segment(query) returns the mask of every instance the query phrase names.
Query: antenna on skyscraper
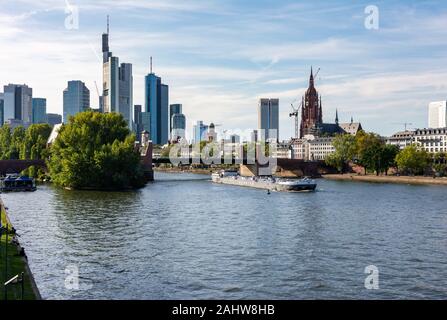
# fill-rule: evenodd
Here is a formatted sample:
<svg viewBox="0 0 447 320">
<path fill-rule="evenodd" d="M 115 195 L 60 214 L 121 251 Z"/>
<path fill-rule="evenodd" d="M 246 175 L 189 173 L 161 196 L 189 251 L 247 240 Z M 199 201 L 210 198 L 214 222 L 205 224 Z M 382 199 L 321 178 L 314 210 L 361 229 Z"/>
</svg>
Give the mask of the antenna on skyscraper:
<svg viewBox="0 0 447 320">
<path fill-rule="evenodd" d="M 150 58 L 150 72 L 152 75 L 153 71 L 153 64 L 152 55 Z"/>
<path fill-rule="evenodd" d="M 107 33 L 109 36 L 109 25 L 110 27 L 109 22 L 109 15 L 107 15 Z"/>
</svg>

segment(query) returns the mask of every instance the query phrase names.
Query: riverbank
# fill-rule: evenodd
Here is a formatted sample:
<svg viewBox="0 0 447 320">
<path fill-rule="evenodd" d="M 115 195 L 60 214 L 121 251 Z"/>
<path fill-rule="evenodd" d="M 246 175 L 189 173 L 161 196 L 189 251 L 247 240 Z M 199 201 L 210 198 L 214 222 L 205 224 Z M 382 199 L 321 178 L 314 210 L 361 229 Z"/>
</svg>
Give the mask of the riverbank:
<svg viewBox="0 0 447 320">
<path fill-rule="evenodd" d="M 369 175 L 345 174 L 331 174 L 329 175 L 323 175 L 324 180 L 325 179 L 331 180 L 346 181 L 371 182 L 372 183 L 387 183 L 402 184 L 425 185 L 443 185 L 447 186 L 447 178 L 439 178 L 416 176 L 381 176 Z"/>
<path fill-rule="evenodd" d="M 0 242 L 0 278 L 2 290 L 1 295 L 1 299 L 14 300 L 40 300 L 41 298 L 40 294 L 28 264 L 24 249 L 20 245 L 15 234 L 14 229 L 10 221 L 5 206 L 0 198 L 1 216 L 1 221 L 2 227 L 6 228 L 8 225 L 8 230 L 7 235 L 4 229 L 2 230 Z M 6 291 L 3 284 L 10 279 L 17 275 L 20 277 L 23 271 L 24 275 L 24 283 L 23 298 L 22 295 L 22 287 L 20 283 L 9 285 Z"/>
</svg>

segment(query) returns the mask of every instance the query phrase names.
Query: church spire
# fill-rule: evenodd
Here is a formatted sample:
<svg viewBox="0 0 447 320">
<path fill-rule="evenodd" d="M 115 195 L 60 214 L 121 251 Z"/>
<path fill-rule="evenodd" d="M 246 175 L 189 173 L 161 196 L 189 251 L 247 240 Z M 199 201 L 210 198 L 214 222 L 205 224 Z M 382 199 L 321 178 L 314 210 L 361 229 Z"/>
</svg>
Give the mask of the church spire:
<svg viewBox="0 0 447 320">
<path fill-rule="evenodd" d="M 338 126 L 339 123 L 338 110 L 339 109 L 336 109 L 336 115 L 335 122 Z"/>
<path fill-rule="evenodd" d="M 311 65 L 311 71 L 309 83 L 309 87 L 314 87 L 314 79 L 313 72 L 313 68 Z"/>
</svg>

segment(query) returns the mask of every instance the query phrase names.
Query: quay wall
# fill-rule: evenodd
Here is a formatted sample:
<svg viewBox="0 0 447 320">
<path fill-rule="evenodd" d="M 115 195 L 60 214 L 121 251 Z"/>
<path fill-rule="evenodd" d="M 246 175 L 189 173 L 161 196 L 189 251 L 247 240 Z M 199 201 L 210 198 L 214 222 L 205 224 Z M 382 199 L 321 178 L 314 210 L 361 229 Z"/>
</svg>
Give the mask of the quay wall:
<svg viewBox="0 0 447 320">
<path fill-rule="evenodd" d="M 33 291 L 34 297 L 37 300 L 42 300 L 42 298 L 36 283 L 33 275 L 29 266 L 26 256 L 20 256 L 23 265 L 25 270 L 24 271 L 26 275 L 25 279 L 29 281 L 29 285 Z M 8 224 L 9 228 L 12 228 L 13 226 L 8 215 L 7 209 L 4 204 L 1 198 L 0 199 L 0 211 L 1 215 L 5 218 L 7 224 Z M 22 248 L 20 244 L 17 239 L 14 245 L 16 247 L 17 253 L 19 253 L 23 247 Z"/>
<path fill-rule="evenodd" d="M 346 174 L 331 174 L 327 175 L 323 175 L 323 178 L 331 180 L 346 181 L 368 182 L 373 183 L 387 183 L 402 184 L 425 185 L 443 185 L 447 186 L 447 178 L 420 177 L 416 176 L 378 176 L 370 175 Z"/>
</svg>

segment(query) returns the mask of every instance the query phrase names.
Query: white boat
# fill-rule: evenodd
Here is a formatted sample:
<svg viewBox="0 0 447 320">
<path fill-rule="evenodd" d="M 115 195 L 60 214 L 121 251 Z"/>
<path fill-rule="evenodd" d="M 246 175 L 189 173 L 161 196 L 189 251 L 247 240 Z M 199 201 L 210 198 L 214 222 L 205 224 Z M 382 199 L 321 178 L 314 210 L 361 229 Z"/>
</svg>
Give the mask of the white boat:
<svg viewBox="0 0 447 320">
<path fill-rule="evenodd" d="M 222 170 L 212 174 L 212 181 L 216 183 L 233 185 L 257 188 L 263 189 L 267 189 L 273 191 L 293 191 L 297 192 L 308 191 L 315 191 L 317 185 L 315 181 L 311 179 L 306 178 L 302 179 L 277 179 L 271 176 L 267 177 L 240 177 L 236 171 L 228 171 Z"/>
<path fill-rule="evenodd" d="M 284 189 L 286 191 L 314 191 L 317 186 L 316 181 L 308 178 L 303 178 L 305 179 L 295 180 L 288 179 L 286 180 L 282 180 L 276 181 L 276 183 L 280 189 Z"/>
</svg>

